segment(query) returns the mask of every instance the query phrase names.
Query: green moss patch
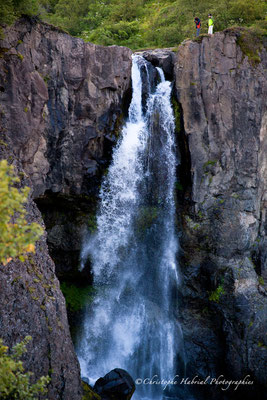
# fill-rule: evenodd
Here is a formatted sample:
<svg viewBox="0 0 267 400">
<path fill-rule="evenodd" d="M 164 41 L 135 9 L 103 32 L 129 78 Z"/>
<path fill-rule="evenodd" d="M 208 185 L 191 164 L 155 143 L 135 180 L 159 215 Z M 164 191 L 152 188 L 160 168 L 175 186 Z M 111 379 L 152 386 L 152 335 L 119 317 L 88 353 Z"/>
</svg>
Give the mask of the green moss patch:
<svg viewBox="0 0 267 400">
<path fill-rule="evenodd" d="M 89 285 L 85 287 L 79 287 L 71 283 L 67 282 L 62 282 L 61 285 L 61 290 L 65 298 L 68 311 L 73 312 L 77 312 L 82 310 L 88 303 L 92 302 L 95 293 L 95 289 L 90 285 Z"/>
<path fill-rule="evenodd" d="M 205 164 L 204 162 L 203 169 L 205 169 L 209 166 L 215 166 L 217 162 L 217 160 L 211 160 L 207 161 Z"/>
<path fill-rule="evenodd" d="M 264 284 L 264 280 L 262 276 L 259 276 L 258 279 L 259 284 L 262 286 L 264 286 L 265 282 Z"/>
<path fill-rule="evenodd" d="M 91 216 L 90 214 L 87 220 L 87 225 L 90 232 L 90 233 L 94 233 L 97 229 L 97 218 L 95 214 L 91 214 Z"/>
<path fill-rule="evenodd" d="M 6 53 L 10 50 L 7 48 L 5 48 L 1 47 L 0 50 L 0 58 L 3 58 L 5 54 Z M 0 35 L 0 40 L 1 38 L 1 34 Z M 1 33 L 1 30 L 0 32 Z"/>
<path fill-rule="evenodd" d="M 221 296 L 221 295 L 225 294 L 225 292 L 222 284 L 220 284 L 216 289 L 215 291 L 211 292 L 209 296 L 209 300 L 214 302 L 219 303 Z"/>
<path fill-rule="evenodd" d="M 177 100 L 173 95 L 171 100 L 172 104 L 175 121 L 175 127 L 177 132 L 180 132 L 181 128 L 181 107 Z"/>
<path fill-rule="evenodd" d="M 83 395 L 82 400 L 101 400 L 101 397 L 93 391 L 92 387 L 88 384 L 86 382 L 82 381 L 82 383 Z"/>
<path fill-rule="evenodd" d="M 176 182 L 175 185 L 176 190 L 183 192 L 184 190 L 184 189 L 181 183 L 180 182 Z"/>
<path fill-rule="evenodd" d="M 18 51 L 17 56 L 21 61 L 23 61 L 24 57 L 21 53 L 20 54 Z"/>
</svg>

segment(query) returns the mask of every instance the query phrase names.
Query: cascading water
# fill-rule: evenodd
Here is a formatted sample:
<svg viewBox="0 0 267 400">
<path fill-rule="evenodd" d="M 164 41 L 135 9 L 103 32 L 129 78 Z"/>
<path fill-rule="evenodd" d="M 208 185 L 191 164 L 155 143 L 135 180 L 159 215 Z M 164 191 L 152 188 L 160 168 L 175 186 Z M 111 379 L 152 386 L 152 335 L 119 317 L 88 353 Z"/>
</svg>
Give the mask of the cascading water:
<svg viewBox="0 0 267 400">
<path fill-rule="evenodd" d="M 177 371 L 178 358 L 182 360 L 183 348 L 181 329 L 176 317 L 177 305 L 176 293 L 179 282 L 176 254 L 178 249 L 177 234 L 175 230 L 175 212 L 174 189 L 176 164 L 174 133 L 174 118 L 170 100 L 171 92 L 171 82 L 165 81 L 163 71 L 158 68 L 158 77 L 160 81 L 153 92 L 149 71 L 152 67 L 155 74 L 155 68 L 140 56 L 134 56 L 132 71 L 133 96 L 129 111 L 129 119 L 122 131 L 121 139 L 114 151 L 113 158 L 109 171 L 103 182 L 100 194 L 101 202 L 97 217 L 97 232 L 84 247 L 82 258 L 86 259 L 90 255 L 92 261 L 96 294 L 94 301 L 88 308 L 77 351 L 83 376 L 88 377 L 91 383 L 114 368 L 124 368 L 135 378 L 143 379 L 157 376 L 158 380 L 174 378 Z M 134 398 L 153 399 L 162 397 L 163 391 L 162 385 L 139 385 Z M 142 86 L 145 82 L 147 90 L 145 101 Z"/>
</svg>

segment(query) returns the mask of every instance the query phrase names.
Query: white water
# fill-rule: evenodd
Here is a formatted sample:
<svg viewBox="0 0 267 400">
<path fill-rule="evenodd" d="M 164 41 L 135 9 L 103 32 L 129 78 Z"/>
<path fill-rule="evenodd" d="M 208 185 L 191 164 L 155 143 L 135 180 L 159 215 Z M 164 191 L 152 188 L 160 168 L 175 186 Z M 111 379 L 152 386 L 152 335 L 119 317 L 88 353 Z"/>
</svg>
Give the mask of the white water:
<svg viewBox="0 0 267 400">
<path fill-rule="evenodd" d="M 88 377 L 91 383 L 114 368 L 124 368 L 135 378 L 152 378 L 155 374 L 160 379 L 173 379 L 177 371 L 177 355 L 183 353 L 182 336 L 180 326 L 175 316 L 177 309 L 175 295 L 179 281 L 176 257 L 178 249 L 177 234 L 175 230 L 175 215 L 174 190 L 176 163 L 174 133 L 174 118 L 170 100 L 172 83 L 165 81 L 163 70 L 157 69 L 161 80 L 155 91 L 148 96 L 145 115 L 142 110 L 142 89 L 141 70 L 149 80 L 148 64 L 141 56 L 134 56 L 132 72 L 133 95 L 129 111 L 129 119 L 122 131 L 121 139 L 114 151 L 113 160 L 108 173 L 103 182 L 100 194 L 101 202 L 97 217 L 97 232 L 84 247 L 82 256 L 85 260 L 89 254 L 92 261 L 95 285 L 97 292 L 94 302 L 88 308 L 77 351 L 83 376 Z M 141 399 L 162 397 L 162 388 L 158 385 L 140 385 L 133 399 Z M 148 80 L 148 91 L 152 90 Z"/>
</svg>

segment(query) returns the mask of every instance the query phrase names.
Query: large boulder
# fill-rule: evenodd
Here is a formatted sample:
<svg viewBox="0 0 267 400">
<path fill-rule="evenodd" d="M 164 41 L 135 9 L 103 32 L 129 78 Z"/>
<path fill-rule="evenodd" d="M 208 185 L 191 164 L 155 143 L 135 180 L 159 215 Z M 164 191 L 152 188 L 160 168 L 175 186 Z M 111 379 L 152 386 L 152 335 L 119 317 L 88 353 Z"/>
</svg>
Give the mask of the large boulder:
<svg viewBox="0 0 267 400">
<path fill-rule="evenodd" d="M 164 72 L 165 76 L 168 80 L 172 80 L 174 76 L 174 68 L 176 57 L 176 53 L 171 48 L 167 48 L 165 49 L 160 49 L 148 50 L 137 52 L 135 53 L 142 55 L 146 60 L 150 62 L 156 67 L 160 67 Z"/>
<path fill-rule="evenodd" d="M 94 391 L 100 395 L 102 400 L 130 400 L 135 390 L 135 384 L 132 378 L 126 371 L 122 369 L 116 368 L 108 373 L 103 377 L 97 380 L 94 387 Z"/>
</svg>

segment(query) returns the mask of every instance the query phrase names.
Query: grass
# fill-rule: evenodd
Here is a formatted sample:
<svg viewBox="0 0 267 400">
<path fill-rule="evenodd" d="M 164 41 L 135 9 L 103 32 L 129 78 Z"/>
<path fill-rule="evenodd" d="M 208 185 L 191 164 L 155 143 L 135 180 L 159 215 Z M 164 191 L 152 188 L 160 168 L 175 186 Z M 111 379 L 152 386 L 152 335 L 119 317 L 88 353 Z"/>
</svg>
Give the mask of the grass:
<svg viewBox="0 0 267 400">
<path fill-rule="evenodd" d="M 261 62 L 260 52 L 261 52 L 263 48 L 263 44 L 262 35 L 258 32 L 252 29 L 237 27 L 234 27 L 226 30 L 229 33 L 231 31 L 237 33 L 237 43 L 243 53 L 243 57 L 247 57 L 250 64 L 255 67 Z"/>
</svg>

